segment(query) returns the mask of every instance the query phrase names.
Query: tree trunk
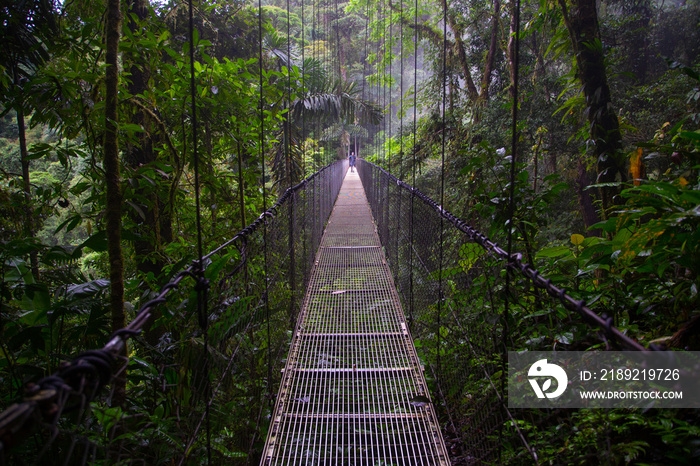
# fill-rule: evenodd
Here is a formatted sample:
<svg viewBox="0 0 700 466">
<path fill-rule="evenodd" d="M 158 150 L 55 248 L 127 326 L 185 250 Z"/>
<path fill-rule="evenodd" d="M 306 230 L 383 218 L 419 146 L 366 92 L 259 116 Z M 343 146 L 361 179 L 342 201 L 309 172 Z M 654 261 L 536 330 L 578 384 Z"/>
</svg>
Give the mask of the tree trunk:
<svg viewBox="0 0 700 466">
<path fill-rule="evenodd" d="M 489 88 L 491 83 L 495 60 L 495 56 L 497 49 L 497 41 L 499 26 L 499 20 L 501 4 L 500 0 L 494 0 L 494 11 L 491 22 L 490 45 L 482 77 L 481 89 L 481 93 L 479 97 L 481 102 L 487 103 L 489 96 Z M 513 14 L 511 18 L 515 18 Z M 511 20 L 511 22 L 511 28 L 513 25 Z"/>
<path fill-rule="evenodd" d="M 563 12 L 564 20 L 570 35 L 576 60 L 578 78 L 582 85 L 587 107 L 586 113 L 590 127 L 590 136 L 595 145 L 595 154 L 597 162 L 598 183 L 613 183 L 617 181 L 626 181 L 625 159 L 621 153 L 622 141 L 618 118 L 612 106 L 610 90 L 607 80 L 596 7 L 596 0 L 570 0 L 571 9 L 568 9 L 566 0 L 558 0 Z M 604 216 L 615 203 L 614 197 L 619 193 L 619 188 L 614 186 L 605 186 L 600 189 Z"/>
<path fill-rule="evenodd" d="M 32 238 L 35 234 L 35 229 L 33 212 L 31 198 L 31 188 L 29 170 L 29 160 L 26 139 L 26 131 L 24 119 L 24 111 L 20 104 L 16 109 L 16 117 L 18 128 L 19 145 L 21 158 L 22 178 L 22 185 L 24 193 L 24 212 L 25 216 L 24 227 L 24 233 L 25 238 Z M 35 250 L 30 253 L 30 268 L 35 280 L 39 280 L 39 273 L 37 253 Z"/>
<path fill-rule="evenodd" d="M 599 218 L 593 203 L 593 197 L 591 194 L 591 190 L 586 189 L 590 184 L 584 163 L 579 159 L 577 163 L 577 168 L 576 189 L 580 211 L 587 229 L 598 222 Z M 593 232 L 594 236 L 600 233 L 598 232 Z"/>
<path fill-rule="evenodd" d="M 515 85 L 514 87 L 516 70 L 515 68 L 516 64 L 515 35 L 517 26 L 516 21 L 517 20 L 516 13 L 516 3 L 513 1 L 510 2 L 510 16 L 509 35 L 509 39 L 507 44 L 508 66 L 511 84 L 509 88 L 509 94 L 512 102 L 514 102 L 516 97 L 515 94 Z"/>
<path fill-rule="evenodd" d="M 462 39 L 463 31 L 458 26 L 453 16 L 448 11 L 447 17 L 447 21 L 450 28 L 453 32 L 455 40 L 454 45 L 455 51 L 462 70 L 463 75 L 466 83 L 468 96 L 471 101 L 474 102 L 479 99 L 479 93 L 474 82 L 471 74 L 470 67 L 466 53 L 466 49 Z M 445 10 L 448 10 L 447 0 L 442 0 L 442 5 Z M 440 35 L 440 42 L 444 39 Z M 442 48 L 442 42 L 438 45 Z"/>
<path fill-rule="evenodd" d="M 237 141 L 237 150 L 238 172 L 239 203 L 241 223 L 240 230 L 242 230 L 247 226 L 246 222 L 245 207 L 244 186 L 242 166 L 242 150 L 241 146 L 240 141 Z"/>
<path fill-rule="evenodd" d="M 106 184 L 106 218 L 110 279 L 112 322 L 112 331 L 116 331 L 125 327 L 126 321 L 123 304 L 124 290 L 123 260 L 121 245 L 121 210 L 122 198 L 120 186 L 119 152 L 118 135 L 118 53 L 120 34 L 121 13 L 119 0 L 107 0 L 106 35 L 106 49 L 105 62 L 106 66 L 105 85 L 105 125 L 104 148 L 104 168 Z M 123 375 L 114 381 L 114 389 L 113 404 L 119 406 L 124 402 L 126 381 Z"/>
<path fill-rule="evenodd" d="M 549 172 L 548 174 L 557 173 L 557 151 L 553 150 L 548 151 L 547 161 Z M 552 134 L 549 132 L 547 136 L 548 140 L 548 146 L 552 148 L 553 141 Z"/>
<path fill-rule="evenodd" d="M 145 183 L 136 189 L 139 198 L 146 200 L 138 206 L 142 212 L 131 211 L 131 219 L 136 224 L 134 246 L 136 268 L 142 276 L 156 278 L 160 276 L 165 263 L 162 251 L 162 246 L 172 241 L 172 207 L 170 203 L 170 196 L 166 195 L 162 186 L 163 180 L 156 180 L 156 185 Z M 160 130 L 154 120 L 155 111 L 137 106 L 133 116 L 133 123 L 141 126 L 145 130 L 138 134 L 138 142 L 125 148 L 125 161 L 134 176 L 139 177 L 138 171 L 156 162 L 158 158 L 157 146 L 161 144 Z M 150 73 L 147 57 L 130 55 L 124 57 L 125 66 L 129 66 L 130 80 L 128 86 L 129 94 L 137 96 L 147 92 Z M 148 0 L 130 0 L 128 7 L 129 14 L 127 24 L 137 38 L 140 34 L 139 30 L 150 15 Z M 163 332 L 162 328 L 152 325 L 145 330 L 144 335 L 147 342 L 152 345 L 156 345 Z M 151 322 L 157 322 L 160 316 L 156 309 Z"/>
<path fill-rule="evenodd" d="M 346 58 L 346 51 L 344 45 L 343 47 L 343 42 L 339 42 L 339 74 L 341 77 L 343 82 L 347 81 Z"/>
<path fill-rule="evenodd" d="M 467 94 L 470 101 L 475 103 L 479 98 L 479 92 L 473 79 L 468 58 L 466 53 L 466 49 L 462 37 L 464 33 L 457 23 L 452 15 L 448 13 L 447 16 L 449 26 L 453 33 L 454 41 L 451 45 L 448 40 L 447 46 L 452 49 L 451 53 L 455 53 L 465 81 Z M 444 45 L 442 32 L 438 31 L 428 24 L 415 24 L 407 15 L 400 19 L 401 24 L 411 29 L 415 29 L 422 36 L 427 39 L 440 49 Z M 395 12 L 400 12 L 399 6 L 389 2 L 389 7 Z M 441 0 L 442 7 L 446 9 L 448 8 L 447 0 Z M 482 83 L 487 77 L 482 75 Z M 490 75 L 487 82 L 490 82 Z"/>
</svg>

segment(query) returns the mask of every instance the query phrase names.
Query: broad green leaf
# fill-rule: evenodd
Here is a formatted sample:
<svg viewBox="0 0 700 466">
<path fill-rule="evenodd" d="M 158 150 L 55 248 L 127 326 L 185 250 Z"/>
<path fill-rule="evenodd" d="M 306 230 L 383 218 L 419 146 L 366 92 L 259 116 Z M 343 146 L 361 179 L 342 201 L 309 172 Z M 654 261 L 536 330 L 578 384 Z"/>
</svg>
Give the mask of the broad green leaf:
<svg viewBox="0 0 700 466">
<path fill-rule="evenodd" d="M 82 284 L 72 285 L 68 287 L 67 291 L 67 295 L 73 298 L 80 297 L 85 297 L 93 295 L 98 293 L 108 288 L 110 283 L 110 281 L 106 279 L 99 279 L 91 281 Z"/>
<path fill-rule="evenodd" d="M 575 246 L 579 246 L 583 243 L 584 239 L 585 239 L 583 235 L 577 234 L 572 234 L 571 237 L 571 241 Z"/>
<path fill-rule="evenodd" d="M 107 250 L 107 239 L 106 232 L 107 231 L 103 230 L 95 233 L 82 243 L 78 248 L 89 248 L 96 252 L 103 252 Z"/>
<path fill-rule="evenodd" d="M 568 247 L 562 246 L 555 246 L 557 247 L 544 248 L 538 251 L 535 258 L 556 258 L 572 254 L 571 251 Z"/>
</svg>

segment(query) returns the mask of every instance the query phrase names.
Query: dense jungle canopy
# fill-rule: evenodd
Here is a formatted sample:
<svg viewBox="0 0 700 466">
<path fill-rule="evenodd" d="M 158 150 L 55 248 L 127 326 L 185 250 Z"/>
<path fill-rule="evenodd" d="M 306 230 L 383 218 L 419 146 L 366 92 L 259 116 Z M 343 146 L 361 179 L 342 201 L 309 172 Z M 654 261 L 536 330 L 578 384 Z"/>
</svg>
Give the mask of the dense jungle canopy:
<svg viewBox="0 0 700 466">
<path fill-rule="evenodd" d="M 511 227 L 517 249 L 544 274 L 613 318 L 613 324 L 638 341 L 670 348 L 700 351 L 700 0 L 328 0 L 194 1 L 194 50 L 189 50 L 188 4 L 180 0 L 3 0 L 0 6 L 0 273 L 0 411 L 17 399 L 26 383 L 48 374 L 76 353 L 101 346 L 133 317 L 136 309 L 197 254 L 190 67 L 193 55 L 204 251 L 211 250 L 255 219 L 282 192 L 325 165 L 355 152 L 415 186 L 491 237 L 500 238 Z M 541 462 L 553 464 L 693 464 L 700 455 L 700 428 L 695 410 L 597 412 L 581 410 L 532 434 L 543 444 L 567 434 L 568 440 L 540 450 Z M 580 328 L 552 336 L 546 320 L 515 314 L 513 348 L 604 349 Z M 159 315 L 143 337 L 152 351 L 138 355 L 145 365 L 161 365 L 175 339 L 173 316 Z M 136 404 L 167 432 L 177 428 L 155 414 L 160 403 L 134 378 L 112 397 L 113 406 Z M 236 442 L 244 427 L 220 443 L 220 454 L 254 464 L 264 440 Z M 508 222 L 513 100 L 518 109 L 514 222 Z M 515 50 L 516 9 L 520 3 L 520 47 Z M 158 455 L 167 464 L 167 433 L 163 434 Z M 243 400 L 233 418 L 249 417 Z M 507 452 L 502 461 L 523 461 L 516 452 Z M 242 372 L 237 383 L 247 385 L 251 377 Z M 443 194 L 439 178 L 446 173 Z"/>
</svg>

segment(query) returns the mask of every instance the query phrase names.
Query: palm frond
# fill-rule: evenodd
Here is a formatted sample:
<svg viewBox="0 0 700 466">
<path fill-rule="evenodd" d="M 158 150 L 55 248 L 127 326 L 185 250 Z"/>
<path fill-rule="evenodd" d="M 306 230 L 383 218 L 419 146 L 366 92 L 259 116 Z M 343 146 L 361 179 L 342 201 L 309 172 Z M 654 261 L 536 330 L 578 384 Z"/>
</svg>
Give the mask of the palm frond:
<svg viewBox="0 0 700 466">
<path fill-rule="evenodd" d="M 275 29 L 267 29 L 264 39 L 264 46 L 267 52 L 272 56 L 277 59 L 280 67 L 292 68 L 296 55 L 295 47 L 291 47 L 286 36 L 279 34 Z"/>
<path fill-rule="evenodd" d="M 360 91 L 355 83 L 338 80 L 334 82 L 322 79 L 318 79 L 313 83 L 313 87 L 307 87 L 297 100 L 292 103 L 292 110 L 293 118 L 316 117 L 320 115 L 331 121 L 342 120 L 346 122 L 354 122 L 358 124 L 379 124 L 383 118 L 382 109 L 376 103 L 358 98 Z"/>
</svg>

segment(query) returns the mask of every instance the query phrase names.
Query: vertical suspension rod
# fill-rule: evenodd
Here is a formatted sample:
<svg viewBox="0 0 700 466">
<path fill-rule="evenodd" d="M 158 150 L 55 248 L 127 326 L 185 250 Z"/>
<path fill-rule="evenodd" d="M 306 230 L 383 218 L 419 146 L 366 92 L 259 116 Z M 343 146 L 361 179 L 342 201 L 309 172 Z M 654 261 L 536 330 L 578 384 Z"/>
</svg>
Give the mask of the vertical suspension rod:
<svg viewBox="0 0 700 466">
<path fill-rule="evenodd" d="M 188 1 L 188 18 L 190 73 L 190 84 L 193 142 L 193 154 L 195 185 L 195 198 L 198 260 L 197 275 L 197 306 L 199 325 L 204 335 L 204 354 L 207 377 L 206 386 L 207 393 L 212 396 L 209 383 L 208 334 L 208 323 L 207 296 L 202 259 L 203 255 L 201 218 L 198 141 L 198 124 L 196 106 L 196 87 L 194 57 L 194 25 L 193 0 Z M 210 406 L 211 400 L 207 399 L 205 403 L 205 421 L 207 452 L 207 464 L 211 464 Z"/>
<path fill-rule="evenodd" d="M 446 62 L 447 54 L 447 1 L 443 0 L 443 40 L 442 81 L 442 137 L 440 187 L 440 208 L 445 209 L 445 197 L 444 190 L 446 138 L 447 134 L 446 125 L 446 105 L 447 97 L 446 93 L 447 85 L 447 66 Z M 441 214 L 440 219 L 439 265 L 438 301 L 437 312 L 437 330 L 436 334 L 437 344 L 437 380 L 440 394 L 442 392 L 441 385 L 441 359 L 440 355 L 441 345 L 441 314 L 443 303 L 443 267 L 444 219 Z"/>
</svg>

